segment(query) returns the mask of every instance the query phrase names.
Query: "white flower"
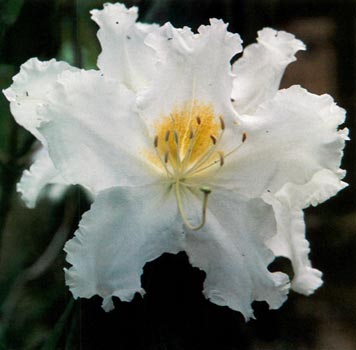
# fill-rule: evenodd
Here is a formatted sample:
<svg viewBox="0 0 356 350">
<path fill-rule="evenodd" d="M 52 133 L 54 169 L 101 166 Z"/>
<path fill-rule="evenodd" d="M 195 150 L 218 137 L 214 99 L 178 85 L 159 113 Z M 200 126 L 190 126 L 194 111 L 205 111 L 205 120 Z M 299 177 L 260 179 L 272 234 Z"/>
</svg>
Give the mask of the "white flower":
<svg viewBox="0 0 356 350">
<path fill-rule="evenodd" d="M 227 31 L 227 24 L 213 18 L 209 25 L 200 27 L 195 35 L 189 28 L 177 29 L 168 23 L 161 27 L 136 23 L 137 8 L 126 9 L 122 4 L 107 4 L 102 11 L 92 10 L 92 17 L 100 27 L 98 35 L 102 48 L 97 71 L 79 70 L 57 61 L 41 62 L 33 58 L 23 65 L 12 86 L 5 92 L 16 120 L 35 135 L 48 150 L 54 171 L 66 184 L 81 184 L 97 196 L 89 212 L 84 215 L 74 238 L 66 244 L 67 260 L 73 266 L 66 271 L 66 281 L 75 297 L 102 296 L 104 310 L 113 309 L 112 296 L 129 302 L 136 292 L 142 292 L 140 278 L 144 265 L 164 253 L 186 252 L 192 265 L 206 271 L 203 294 L 213 302 L 240 311 L 247 319 L 253 316 L 251 302 L 265 300 L 274 310 L 284 302 L 290 285 L 287 275 L 280 272 L 271 273 L 267 268 L 277 255 L 291 259 L 295 275 L 291 285 L 298 292 L 309 294 L 321 285 L 321 272 L 312 268 L 308 256 L 309 248 L 304 236 L 303 208 L 323 202 L 347 185 L 341 180 L 345 174 L 339 167 L 347 131 L 337 129 L 344 122 L 345 111 L 337 106 L 329 95 L 316 96 L 297 86 L 278 91 L 280 80 L 286 66 L 295 59 L 295 53 L 305 46 L 292 35 L 267 28 L 259 32 L 258 43 L 248 46 L 239 60 L 231 67 L 230 60 L 242 50 L 240 37 Z M 34 177 L 36 170 L 36 162 L 31 169 Z"/>
</svg>

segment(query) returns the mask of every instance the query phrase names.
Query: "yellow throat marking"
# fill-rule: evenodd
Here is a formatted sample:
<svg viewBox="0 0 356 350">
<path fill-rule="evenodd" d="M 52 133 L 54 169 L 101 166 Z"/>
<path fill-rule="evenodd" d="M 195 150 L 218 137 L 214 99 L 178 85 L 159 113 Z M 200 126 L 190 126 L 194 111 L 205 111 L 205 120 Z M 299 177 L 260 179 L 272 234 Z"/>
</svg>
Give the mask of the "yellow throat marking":
<svg viewBox="0 0 356 350">
<path fill-rule="evenodd" d="M 208 201 L 208 197 L 211 192 L 211 188 L 189 181 L 194 175 L 201 174 L 214 166 L 221 167 L 224 165 L 226 157 L 235 152 L 246 140 L 246 133 L 242 134 L 242 142 L 231 150 L 226 155 L 220 148 L 222 139 L 225 129 L 225 123 L 222 115 L 216 115 L 212 105 L 194 100 L 180 107 L 176 107 L 167 115 L 161 116 L 154 126 L 155 132 L 153 143 L 155 150 L 155 154 L 148 154 L 148 157 L 152 162 L 166 173 L 170 186 L 174 188 L 179 212 L 186 226 L 192 230 L 198 230 L 203 227 L 206 221 L 206 216 Z M 203 195 L 202 215 L 200 224 L 192 225 L 184 210 L 181 192 L 187 190 L 193 191 L 197 187 Z"/>
<path fill-rule="evenodd" d="M 161 164 L 165 167 L 169 176 L 178 180 L 203 170 L 203 168 L 221 158 L 221 153 L 219 154 L 216 150 L 217 145 L 223 133 L 225 126 L 222 116 L 216 116 L 212 104 L 193 102 L 184 104 L 181 108 L 174 108 L 169 115 L 162 116 L 155 126 L 156 133 L 154 145 Z"/>
</svg>

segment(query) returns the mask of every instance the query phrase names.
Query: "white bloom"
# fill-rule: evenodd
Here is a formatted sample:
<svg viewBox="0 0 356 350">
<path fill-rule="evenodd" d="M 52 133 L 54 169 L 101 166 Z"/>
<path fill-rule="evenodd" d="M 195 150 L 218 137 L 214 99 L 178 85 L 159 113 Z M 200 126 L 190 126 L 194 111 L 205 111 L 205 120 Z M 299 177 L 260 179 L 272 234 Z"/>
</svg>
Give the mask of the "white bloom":
<svg viewBox="0 0 356 350">
<path fill-rule="evenodd" d="M 329 95 L 316 96 L 297 86 L 277 91 L 285 66 L 294 60 L 296 52 L 305 46 L 292 35 L 267 28 L 259 32 L 258 43 L 246 48 L 242 56 L 231 68 L 230 59 L 242 50 L 240 37 L 227 31 L 227 24 L 214 18 L 195 35 L 189 28 L 177 29 L 168 23 L 161 27 L 137 24 L 137 8 L 126 9 L 122 4 L 107 4 L 102 11 L 92 10 L 92 17 L 100 27 L 98 35 L 103 50 L 98 61 L 99 71 L 78 70 L 56 61 L 43 62 L 33 59 L 23 65 L 12 86 L 5 92 L 16 120 L 30 131 L 45 145 L 54 169 L 65 183 L 82 185 L 97 195 L 92 208 L 85 214 L 75 235 L 66 245 L 67 259 L 72 266 L 66 273 L 66 281 L 75 297 L 102 296 L 104 310 L 111 310 L 113 295 L 129 302 L 136 292 L 142 292 L 140 278 L 144 264 L 167 252 L 186 251 L 192 265 L 206 271 L 203 294 L 213 302 L 242 312 L 246 319 L 253 316 L 251 304 L 254 300 L 267 301 L 271 308 L 278 308 L 285 301 L 289 286 L 288 276 L 280 272 L 271 273 L 267 268 L 277 255 L 291 258 L 295 276 L 291 285 L 297 291 L 308 295 L 321 285 L 321 273 L 311 267 L 308 257 L 308 244 L 304 236 L 303 208 L 323 202 L 344 187 L 343 172 L 339 167 L 347 131 L 337 129 L 344 122 L 345 111 L 337 106 Z M 35 177 L 35 164 L 31 171 Z"/>
</svg>

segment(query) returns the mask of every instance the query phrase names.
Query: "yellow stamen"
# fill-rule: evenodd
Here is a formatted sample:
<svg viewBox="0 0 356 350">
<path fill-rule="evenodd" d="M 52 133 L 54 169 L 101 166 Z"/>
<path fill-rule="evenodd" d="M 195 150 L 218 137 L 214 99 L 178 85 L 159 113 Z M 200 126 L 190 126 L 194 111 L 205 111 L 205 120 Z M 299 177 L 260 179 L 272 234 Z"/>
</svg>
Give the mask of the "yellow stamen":
<svg viewBox="0 0 356 350">
<path fill-rule="evenodd" d="M 220 159 L 220 166 L 223 166 L 224 164 L 224 155 L 222 151 L 218 152 Z"/>
<path fill-rule="evenodd" d="M 167 130 L 166 133 L 165 138 L 165 142 L 168 142 L 170 134 L 170 130 Z"/>
<path fill-rule="evenodd" d="M 169 151 L 166 151 L 165 155 L 164 156 L 164 161 L 167 165 L 168 162 L 169 156 Z"/>
<path fill-rule="evenodd" d="M 204 187 L 199 187 L 198 183 L 199 179 L 197 175 L 214 166 L 217 168 L 223 167 L 227 158 L 233 153 L 246 141 L 247 137 L 246 133 L 242 134 L 241 141 L 237 141 L 238 145 L 234 144 L 232 148 L 226 149 L 227 144 L 221 142 L 226 128 L 224 117 L 216 114 L 212 105 L 193 100 L 185 104 L 179 108 L 174 108 L 172 112 L 166 115 L 161 116 L 154 127 L 156 132 L 154 138 L 153 143 L 156 155 L 149 153 L 148 156 L 153 163 L 165 170 L 170 186 L 174 186 L 178 209 L 185 224 L 190 230 L 198 230 L 203 227 L 206 221 L 206 215 L 209 195 L 211 192 L 210 188 Z M 198 225 L 193 225 L 187 217 L 184 210 L 181 192 L 184 187 L 188 191 L 194 191 L 197 187 L 203 194 L 202 212 L 201 221 Z"/>
<path fill-rule="evenodd" d="M 222 116 L 219 116 L 221 129 L 224 130 L 225 130 L 225 124 L 224 120 Z"/>
<path fill-rule="evenodd" d="M 158 143 L 158 148 L 163 156 L 168 148 L 170 155 L 170 160 L 175 167 L 180 162 L 182 166 L 185 158 L 184 165 L 187 169 L 190 167 L 204 155 L 211 147 L 211 140 L 210 135 L 219 135 L 221 132 L 221 122 L 219 118 L 215 113 L 212 105 L 195 102 L 186 103 L 182 108 L 176 108 L 169 114 L 160 118 L 155 127 L 158 139 L 167 141 L 164 143 Z M 185 169 L 179 169 L 180 172 L 184 172 Z M 192 140 L 194 140 L 194 146 L 192 147 Z M 187 158 L 189 152 L 189 161 Z M 173 133 L 173 137 L 169 136 Z"/>
<path fill-rule="evenodd" d="M 189 138 L 192 139 L 193 139 L 194 135 L 194 130 L 192 126 L 190 129 L 190 131 Z"/>
<path fill-rule="evenodd" d="M 244 132 L 242 136 L 242 142 L 244 143 L 245 142 L 247 138 L 247 134 Z"/>
</svg>

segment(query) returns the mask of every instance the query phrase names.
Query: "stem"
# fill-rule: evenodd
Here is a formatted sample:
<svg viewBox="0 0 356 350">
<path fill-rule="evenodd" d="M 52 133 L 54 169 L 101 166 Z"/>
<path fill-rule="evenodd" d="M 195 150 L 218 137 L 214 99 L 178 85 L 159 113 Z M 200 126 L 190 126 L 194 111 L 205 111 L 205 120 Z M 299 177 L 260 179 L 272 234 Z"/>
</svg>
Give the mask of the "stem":
<svg viewBox="0 0 356 350">
<path fill-rule="evenodd" d="M 72 19 L 73 17 L 72 28 L 72 45 L 74 56 L 74 65 L 80 68 L 83 66 L 83 60 L 81 48 L 80 43 L 80 30 L 78 12 L 78 5 L 77 0 L 73 0 L 73 14 Z"/>
<path fill-rule="evenodd" d="M 53 333 L 42 347 L 41 350 L 50 350 L 57 349 L 58 342 L 59 342 L 63 333 L 67 326 L 68 322 L 73 310 L 75 302 L 73 298 L 71 298 L 65 309 L 63 313 L 57 322 L 54 327 Z"/>
<path fill-rule="evenodd" d="M 16 164 L 17 145 L 18 139 L 18 127 L 12 119 L 10 123 L 9 137 L 7 147 L 7 151 L 2 163 L 1 180 L 1 187 L 0 216 L 0 252 L 2 245 L 2 237 L 3 231 L 7 221 L 8 215 L 11 205 L 11 201 L 14 188 L 19 174 L 19 170 Z"/>
<path fill-rule="evenodd" d="M 63 246 L 67 239 L 74 220 L 77 216 L 76 205 L 75 205 L 72 197 L 70 196 L 66 205 L 64 215 L 63 213 L 64 220 L 58 228 L 49 244 L 41 256 L 29 267 L 19 274 L 12 286 L 2 307 L 2 312 L 1 327 L 6 331 L 10 324 L 11 319 L 15 312 L 17 303 L 21 297 L 23 289 L 27 283 L 38 278 L 45 273 L 55 260 L 60 252 L 62 251 Z"/>
</svg>

